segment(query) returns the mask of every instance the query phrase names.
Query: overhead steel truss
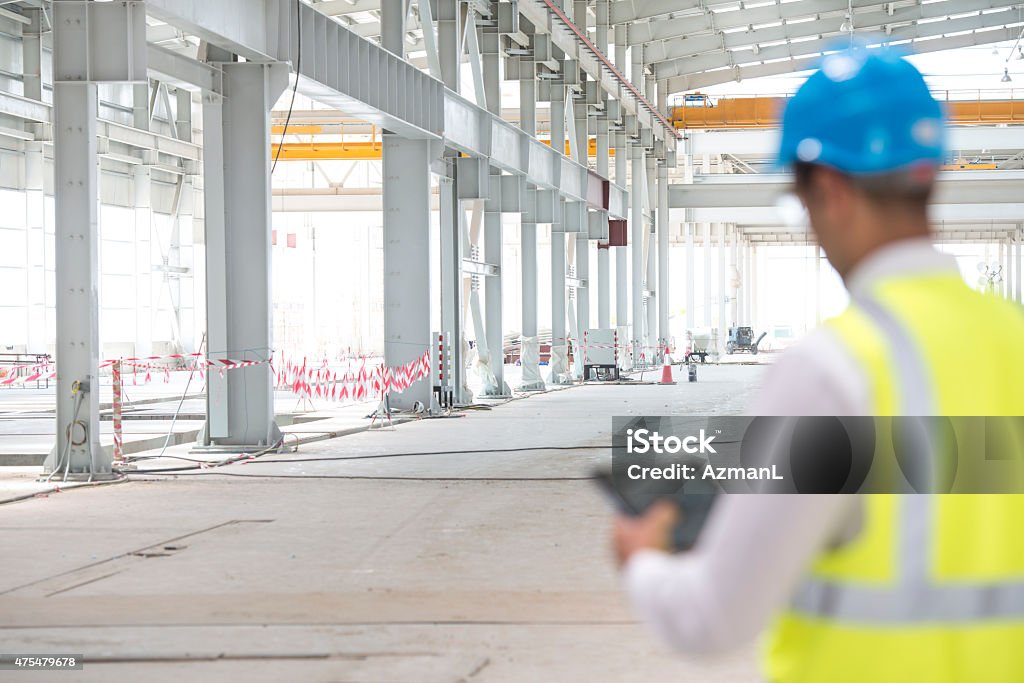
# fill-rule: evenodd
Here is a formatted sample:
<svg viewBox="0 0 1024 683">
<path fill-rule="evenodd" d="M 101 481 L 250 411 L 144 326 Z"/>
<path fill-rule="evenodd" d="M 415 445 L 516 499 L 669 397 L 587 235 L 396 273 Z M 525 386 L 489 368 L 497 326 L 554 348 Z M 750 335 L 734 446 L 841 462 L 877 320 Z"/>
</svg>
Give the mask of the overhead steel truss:
<svg viewBox="0 0 1024 683">
<path fill-rule="evenodd" d="M 878 34 L 891 43 L 909 43 L 914 51 L 923 53 L 1015 39 L 1020 33 L 1024 18 L 1020 3 L 1007 0 L 940 0 L 936 2 L 853 0 L 851 14 L 849 0 L 808 0 L 768 3 L 749 8 L 736 0 L 613 0 L 610 9 L 610 23 L 624 26 L 628 45 L 643 54 L 643 64 L 657 80 L 665 83 L 668 92 L 678 92 L 736 80 L 792 72 L 810 68 L 823 51 L 833 48 L 840 37 L 848 36 L 843 24 L 851 24 L 855 32 Z"/>
</svg>

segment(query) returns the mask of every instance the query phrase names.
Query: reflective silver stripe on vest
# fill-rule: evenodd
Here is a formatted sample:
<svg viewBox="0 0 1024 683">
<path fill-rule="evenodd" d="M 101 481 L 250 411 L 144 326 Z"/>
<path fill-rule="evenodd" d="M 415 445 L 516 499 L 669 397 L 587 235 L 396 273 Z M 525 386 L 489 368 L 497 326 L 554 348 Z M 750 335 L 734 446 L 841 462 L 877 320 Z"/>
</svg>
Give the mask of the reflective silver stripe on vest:
<svg viewBox="0 0 1024 683">
<path fill-rule="evenodd" d="M 791 610 L 801 614 L 841 621 L 892 625 L 897 623 L 972 622 L 987 620 L 1024 619 L 1024 582 L 936 584 L 932 581 L 930 564 L 935 533 L 933 507 L 937 499 L 933 495 L 913 494 L 898 497 L 895 563 L 898 573 L 896 580 L 883 586 L 834 581 L 812 576 L 804 579 L 791 600 Z M 875 323 L 886 338 L 898 380 L 900 415 L 911 416 L 938 415 L 929 373 L 910 335 L 899 321 L 875 299 L 857 297 L 854 301 Z"/>
</svg>

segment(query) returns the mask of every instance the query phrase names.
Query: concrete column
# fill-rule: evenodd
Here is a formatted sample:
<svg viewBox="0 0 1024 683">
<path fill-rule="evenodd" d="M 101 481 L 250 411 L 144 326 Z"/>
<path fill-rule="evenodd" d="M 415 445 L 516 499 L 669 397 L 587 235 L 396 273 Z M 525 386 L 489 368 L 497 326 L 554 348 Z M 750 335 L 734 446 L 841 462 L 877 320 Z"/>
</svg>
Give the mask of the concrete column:
<svg viewBox="0 0 1024 683">
<path fill-rule="evenodd" d="M 460 92 L 461 78 L 462 34 L 460 27 L 460 18 L 462 3 L 458 0 L 435 0 L 437 9 L 436 19 L 437 29 L 437 46 L 442 79 L 446 87 L 456 92 Z"/>
<path fill-rule="evenodd" d="M 712 281 L 712 260 L 711 255 L 713 224 L 709 223 L 703 223 L 702 249 L 704 258 L 704 327 L 712 327 L 712 310 L 713 304 Z"/>
<path fill-rule="evenodd" d="M 640 349 L 644 341 L 645 314 L 644 305 L 644 276 L 645 272 L 644 253 L 645 232 L 647 228 L 643 212 L 643 194 L 645 190 L 644 178 L 646 174 L 644 151 L 639 145 L 632 153 L 632 175 L 630 187 L 630 202 L 632 211 L 630 229 L 632 273 L 632 316 L 633 332 L 631 338 L 634 345 L 634 357 L 637 361 L 640 356 Z"/>
<path fill-rule="evenodd" d="M 487 211 L 484 215 L 484 261 L 499 265 L 499 274 L 484 278 L 485 312 L 486 335 L 491 359 L 491 369 L 495 376 L 499 393 L 504 393 L 505 382 L 504 373 L 504 335 L 502 306 L 503 302 L 502 281 L 503 275 L 501 271 L 503 245 L 502 226 L 502 213 Z"/>
<path fill-rule="evenodd" d="M 658 310 L 660 293 L 657 289 L 657 238 L 654 220 L 652 219 L 646 229 L 647 237 L 645 289 L 650 293 L 645 299 L 645 343 L 647 347 L 647 358 L 653 360 L 655 356 L 659 334 L 658 327 Z M 653 186 L 656 172 L 650 171 L 651 185 Z"/>
<path fill-rule="evenodd" d="M 132 176 L 134 191 L 134 211 L 136 266 L 135 286 L 136 290 L 136 327 L 134 356 L 147 356 L 153 354 L 153 318 L 156 312 L 154 305 L 160 298 L 160 289 L 163 285 L 163 278 L 152 270 L 154 265 L 151 187 L 152 183 L 150 167 L 139 165 L 134 167 Z"/>
<path fill-rule="evenodd" d="M 396 367 L 421 356 L 431 343 L 431 310 L 430 289 L 432 260 L 430 235 L 431 187 L 430 165 L 432 160 L 429 140 L 407 139 L 387 133 L 383 137 L 384 271 L 384 362 L 390 367 Z M 405 410 L 412 409 L 417 401 L 425 407 L 430 407 L 431 389 L 426 378 L 415 383 L 406 391 L 390 396 L 391 407 Z M 445 330 L 458 343 L 454 331 Z M 455 383 L 456 391 L 462 385 Z"/>
<path fill-rule="evenodd" d="M 54 116 L 55 257 L 56 323 L 56 445 L 46 463 L 46 470 L 54 471 L 65 462 L 69 472 L 78 475 L 93 473 L 109 476 L 113 459 L 100 448 L 99 409 L 98 259 L 99 237 L 97 221 L 98 192 L 97 123 L 97 84 L 90 82 L 56 81 L 53 94 Z M 75 51 L 75 35 L 58 24 L 54 31 L 55 50 Z"/>
<path fill-rule="evenodd" d="M 576 269 L 576 277 L 587 285 L 578 287 L 576 291 L 577 321 L 578 336 L 581 340 L 586 330 L 591 327 L 590 316 L 590 268 L 590 242 L 585 233 L 577 233 L 575 241 Z"/>
<path fill-rule="evenodd" d="M 726 264 L 726 245 L 728 224 L 720 223 L 718 227 L 718 284 L 716 293 L 718 304 L 718 341 L 719 353 L 724 352 L 728 325 L 727 311 Z"/>
<path fill-rule="evenodd" d="M 686 238 L 685 252 L 686 270 L 686 329 L 691 330 L 696 326 L 695 283 L 694 233 L 696 229 L 696 223 L 689 222 L 685 224 Z"/>
<path fill-rule="evenodd" d="M 207 239 L 207 345 L 210 358 L 269 361 L 273 352 L 271 282 L 271 214 L 270 159 L 266 152 L 271 132 L 270 110 L 288 83 L 287 65 L 248 62 L 223 64 L 225 90 L 232 95 L 220 101 L 209 97 L 204 103 L 204 190 Z M 278 443 L 282 436 L 274 420 L 271 366 L 266 362 L 224 373 L 208 372 L 207 423 L 199 438 L 200 446 L 225 446 L 242 450 Z"/>
<path fill-rule="evenodd" d="M 599 244 L 597 253 L 598 259 L 597 291 L 598 295 L 598 327 L 602 329 L 609 329 L 611 325 L 610 310 L 610 247 Z"/>
<path fill-rule="evenodd" d="M 662 163 L 657 170 L 657 265 L 658 283 L 657 287 L 658 295 L 658 327 L 659 345 L 664 346 L 670 336 L 669 322 L 670 308 L 670 285 L 669 262 L 670 213 L 668 203 L 668 167 Z"/>
<path fill-rule="evenodd" d="M 381 21 L 381 46 L 385 49 L 402 58 L 405 58 L 405 38 L 406 20 L 410 0 L 382 0 L 380 7 Z"/>
</svg>

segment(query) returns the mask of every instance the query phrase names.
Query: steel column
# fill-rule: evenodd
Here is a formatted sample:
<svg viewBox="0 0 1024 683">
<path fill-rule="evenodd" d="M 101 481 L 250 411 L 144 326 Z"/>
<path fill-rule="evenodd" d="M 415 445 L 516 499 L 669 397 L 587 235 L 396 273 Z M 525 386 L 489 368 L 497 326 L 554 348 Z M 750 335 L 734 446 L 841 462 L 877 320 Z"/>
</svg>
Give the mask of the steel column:
<svg viewBox="0 0 1024 683">
<path fill-rule="evenodd" d="M 725 345 L 728 324 L 727 317 L 726 274 L 726 245 L 728 225 L 722 222 L 718 227 L 718 285 L 716 294 L 718 299 L 718 352 L 721 353 Z"/>
<path fill-rule="evenodd" d="M 751 307 L 751 325 L 757 327 L 760 321 L 759 317 L 758 302 L 759 287 L 758 276 L 758 258 L 759 252 L 756 245 L 752 245 L 751 248 Z"/>
<path fill-rule="evenodd" d="M 152 224 L 151 167 L 139 165 L 133 169 L 132 177 L 134 189 L 134 215 L 136 266 L 136 327 L 134 356 L 147 356 L 153 353 L 152 343 L 154 307 L 152 303 L 159 299 L 161 284 L 161 277 L 153 272 L 153 248 L 154 232 Z"/>
<path fill-rule="evenodd" d="M 657 289 L 659 346 L 663 346 L 667 343 L 670 336 L 669 321 L 670 303 L 669 245 L 670 229 L 670 217 L 668 205 L 668 167 L 663 164 L 658 166 L 657 173 L 657 272 L 658 280 Z"/>
<path fill-rule="evenodd" d="M 491 359 L 491 366 L 500 395 L 505 393 L 504 364 L 504 336 L 502 311 L 503 299 L 502 285 L 503 271 L 501 267 L 503 246 L 502 225 L 502 213 L 485 210 L 484 217 L 484 260 L 488 263 L 499 265 L 498 274 L 484 278 L 485 312 L 486 335 Z"/>
<path fill-rule="evenodd" d="M 739 294 L 738 259 L 738 230 L 733 226 L 729 237 L 730 241 L 729 248 L 729 267 L 727 272 L 728 282 L 727 288 L 730 293 L 730 304 L 729 308 L 730 316 L 730 325 L 738 325 L 740 313 L 739 304 L 740 298 Z"/>
<path fill-rule="evenodd" d="M 206 193 L 208 301 L 207 341 L 209 357 L 261 361 L 259 365 L 230 370 L 222 379 L 215 371 L 208 374 L 208 423 L 199 438 L 200 446 L 215 446 L 244 450 L 275 445 L 283 438 L 274 420 L 272 373 L 269 363 L 272 355 L 271 240 L 271 205 L 270 158 L 266 151 L 271 137 L 270 111 L 287 84 L 288 67 L 280 63 L 223 63 L 225 97 L 222 102 L 204 102 L 204 173 L 209 189 Z M 226 424 L 222 423 L 224 413 L 214 403 L 222 398 L 226 399 Z"/>
<path fill-rule="evenodd" d="M 441 328 L 450 335 L 450 344 L 452 384 L 456 403 L 465 403 L 472 399 L 465 394 L 465 370 L 463 360 L 463 352 L 465 332 L 463 318 L 463 282 L 462 263 L 464 256 L 465 212 L 456 188 L 458 181 L 454 167 L 450 167 L 451 177 L 439 177 L 439 203 L 441 278 Z"/>
<path fill-rule="evenodd" d="M 550 136 L 552 148 L 560 151 L 564 153 L 565 149 L 566 135 L 565 106 L 566 88 L 558 83 L 552 83 L 550 86 L 551 91 L 550 112 Z"/>
<path fill-rule="evenodd" d="M 567 355 L 565 367 L 557 368 L 554 358 L 554 351 L 556 347 L 560 348 L 564 353 L 567 348 L 567 301 L 566 278 L 567 265 L 566 254 L 566 236 L 563 225 L 557 224 L 551 224 L 551 283 L 552 298 L 551 311 L 552 359 L 548 365 L 551 369 L 550 384 L 559 383 L 561 378 L 556 375 L 556 370 L 560 370 L 562 375 L 568 376 Z"/>
<path fill-rule="evenodd" d="M 598 327 L 602 329 L 609 329 L 611 325 L 610 308 L 610 247 L 599 244 L 597 253 L 598 261 L 597 287 L 598 299 Z"/>
<path fill-rule="evenodd" d="M 696 224 L 691 222 L 687 222 L 684 227 L 686 234 L 685 254 L 686 300 L 686 330 L 692 330 L 696 324 L 695 291 L 696 286 L 695 273 L 694 233 L 696 229 Z"/>
<path fill-rule="evenodd" d="M 405 58 L 405 37 L 406 19 L 409 9 L 410 0 L 382 0 L 380 7 L 381 46 L 385 49 L 400 57 Z"/>
<path fill-rule="evenodd" d="M 815 306 L 815 323 L 817 327 L 821 322 L 821 291 L 820 274 L 821 258 L 822 254 L 820 245 L 814 246 L 814 274 L 815 282 L 814 286 Z"/>
<path fill-rule="evenodd" d="M 500 65 L 501 56 L 500 45 L 500 35 L 494 27 L 484 27 L 480 32 L 481 42 L 482 66 L 485 98 L 488 111 L 498 117 L 501 113 L 501 88 Z"/>
<path fill-rule="evenodd" d="M 57 408 L 56 446 L 47 462 L 47 469 L 53 470 L 65 462 L 70 473 L 110 474 L 112 462 L 100 446 L 99 414 L 98 253 L 99 236 L 97 222 L 98 196 L 96 122 L 98 104 L 96 83 L 57 82 L 54 86 L 54 135 L 56 346 L 57 374 L 56 398 Z M 58 27 L 54 38 L 58 46 L 62 36 Z"/>
<path fill-rule="evenodd" d="M 538 315 L 537 224 L 523 221 L 521 225 L 521 290 L 522 294 L 521 319 L 522 336 L 536 338 L 538 334 Z M 543 388 L 524 382 L 520 389 L 524 391 L 541 389 Z M 524 358 L 522 365 L 524 377 L 527 373 L 527 366 Z M 530 369 L 539 375 L 539 366 Z"/>
<path fill-rule="evenodd" d="M 610 22 L 609 9 L 610 0 L 596 0 L 595 12 L 596 18 L 596 22 L 595 45 L 600 52 L 608 57 L 608 34 Z"/>
<path fill-rule="evenodd" d="M 432 260 L 430 235 L 431 195 L 431 145 L 428 140 L 410 139 L 386 133 L 383 137 L 384 270 L 384 361 L 390 367 L 397 367 L 419 357 L 428 349 L 431 342 L 431 308 L 430 289 Z M 391 407 L 407 410 L 413 409 L 418 401 L 425 409 L 430 407 L 431 389 L 428 380 L 422 379 L 405 391 L 391 396 Z M 459 344 L 459 337 L 451 339 L 453 346 Z"/>
<path fill-rule="evenodd" d="M 704 326 L 710 328 L 712 324 L 713 295 L 712 290 L 712 253 L 711 255 L 713 226 L 711 223 L 703 223 L 702 248 L 704 260 Z"/>
<path fill-rule="evenodd" d="M 24 147 L 25 176 L 26 242 L 26 311 L 27 351 L 31 352 L 47 348 L 49 341 L 47 331 L 47 268 L 48 251 L 46 245 L 44 179 L 45 173 L 44 143 L 40 142 L 25 142 Z"/>
<path fill-rule="evenodd" d="M 460 92 L 461 77 L 462 34 L 460 27 L 460 14 L 464 4 L 458 0 L 433 0 L 437 6 L 437 31 L 438 39 L 437 43 L 442 80 L 446 87 L 456 92 Z"/>
<path fill-rule="evenodd" d="M 595 144 L 596 148 L 596 170 L 599 175 L 606 179 L 610 179 L 609 158 L 609 122 L 607 116 L 603 113 L 596 118 Z"/>
<path fill-rule="evenodd" d="M 645 265 L 644 260 L 644 245 L 647 226 L 643 211 L 645 184 L 644 180 L 646 173 L 644 150 L 638 146 L 632 150 L 632 175 L 630 187 L 630 201 L 632 212 L 630 230 L 630 236 L 632 255 L 632 316 L 633 332 L 631 337 L 634 348 L 634 361 L 639 360 L 641 346 L 645 337 L 644 282 Z"/>
<path fill-rule="evenodd" d="M 575 126 L 574 128 L 576 137 L 574 143 L 578 152 L 577 162 L 584 166 L 588 166 L 589 154 L 589 106 L 584 100 L 578 100 L 573 103 L 573 110 L 575 121 Z"/>
<path fill-rule="evenodd" d="M 22 29 L 23 96 L 32 100 L 41 101 L 43 89 L 42 68 L 42 55 L 43 9 L 29 9 L 24 11 L 30 23 Z"/>
<path fill-rule="evenodd" d="M 1017 264 L 1013 267 L 1017 274 L 1017 280 L 1015 286 L 1017 290 L 1015 297 L 1016 303 L 1024 303 L 1024 298 L 1021 297 L 1021 292 L 1024 287 L 1021 286 L 1021 281 L 1024 280 L 1024 272 L 1021 271 L 1021 243 L 1024 242 L 1024 232 L 1022 232 L 1020 224 L 1017 227 L 1017 236 L 1014 241 L 1014 259 Z"/>
<path fill-rule="evenodd" d="M 576 271 L 576 277 L 581 284 L 576 288 L 576 305 L 578 337 L 582 339 L 587 329 L 591 328 L 590 319 L 590 293 L 589 282 L 590 274 L 589 270 L 590 260 L 590 242 L 585 233 L 577 233 L 575 241 Z M 581 363 L 582 358 L 576 362 Z"/>
</svg>

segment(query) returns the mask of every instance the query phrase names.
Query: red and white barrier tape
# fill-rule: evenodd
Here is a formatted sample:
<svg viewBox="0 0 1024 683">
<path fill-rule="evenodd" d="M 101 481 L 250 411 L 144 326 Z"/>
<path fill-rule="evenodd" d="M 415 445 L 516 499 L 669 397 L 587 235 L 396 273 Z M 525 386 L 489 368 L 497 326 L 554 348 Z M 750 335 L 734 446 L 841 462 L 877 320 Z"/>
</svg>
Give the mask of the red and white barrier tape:
<svg viewBox="0 0 1024 683">
<path fill-rule="evenodd" d="M 357 370 L 350 367 L 343 369 L 332 368 L 325 362 L 310 366 L 306 358 L 300 363 L 284 361 L 275 370 L 277 388 L 289 390 L 303 398 L 311 399 L 315 398 L 333 401 L 359 401 L 372 399 L 386 393 L 403 391 L 418 381 L 430 375 L 429 351 L 419 357 L 397 368 L 378 365 L 369 367 L 363 362 Z"/>
<path fill-rule="evenodd" d="M 169 382 L 171 371 L 195 370 L 197 366 L 221 372 L 228 370 L 268 363 L 268 360 L 209 359 L 198 353 L 192 354 L 174 354 L 166 356 L 153 356 L 103 360 L 98 365 L 99 369 L 112 368 L 116 362 L 122 366 L 121 377 L 123 381 L 124 374 L 123 367 L 132 367 L 133 384 L 140 384 L 139 374 L 144 373 L 141 382 L 145 384 L 152 381 L 154 372 L 164 374 L 165 382 Z M 9 386 L 56 378 L 57 373 L 55 361 L 45 363 L 3 368 L 5 376 L 0 377 L 0 386 Z M 182 367 L 171 367 L 156 361 L 174 361 L 177 360 L 193 360 L 195 363 Z M 33 371 L 25 375 L 18 375 L 17 372 L 26 369 Z"/>
</svg>

